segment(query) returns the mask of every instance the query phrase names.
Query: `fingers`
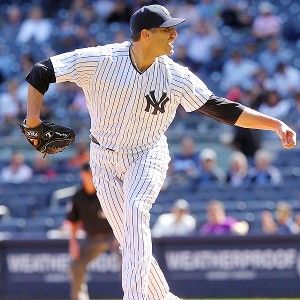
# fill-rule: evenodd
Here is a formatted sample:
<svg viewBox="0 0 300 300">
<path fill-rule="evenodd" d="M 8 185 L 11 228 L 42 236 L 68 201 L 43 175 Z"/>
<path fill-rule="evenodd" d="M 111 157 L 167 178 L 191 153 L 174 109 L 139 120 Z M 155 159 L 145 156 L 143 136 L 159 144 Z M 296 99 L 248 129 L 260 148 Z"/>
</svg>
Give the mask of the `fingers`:
<svg viewBox="0 0 300 300">
<path fill-rule="evenodd" d="M 39 140 L 35 139 L 30 139 L 30 143 L 35 146 L 38 146 L 39 142 Z"/>
<path fill-rule="evenodd" d="M 296 145 L 296 134 L 295 132 L 291 130 L 287 130 L 283 135 L 282 140 L 282 144 L 284 148 L 289 149 L 294 148 Z"/>
<path fill-rule="evenodd" d="M 287 144 L 289 148 L 295 147 L 296 145 L 296 133 L 293 131 L 288 131 L 286 135 Z"/>
</svg>

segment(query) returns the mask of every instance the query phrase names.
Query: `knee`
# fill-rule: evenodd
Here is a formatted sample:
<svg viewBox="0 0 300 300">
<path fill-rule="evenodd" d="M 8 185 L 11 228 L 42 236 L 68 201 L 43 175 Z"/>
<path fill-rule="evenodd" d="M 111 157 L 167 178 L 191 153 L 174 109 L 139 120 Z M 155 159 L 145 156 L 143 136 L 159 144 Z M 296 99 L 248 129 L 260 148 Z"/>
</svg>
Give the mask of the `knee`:
<svg viewBox="0 0 300 300">
<path fill-rule="evenodd" d="M 131 220 L 131 222 L 137 220 L 149 221 L 150 219 L 150 214 L 149 212 L 151 208 L 151 205 L 150 205 L 144 201 L 138 200 L 140 201 L 134 201 L 128 204 L 126 208 L 126 216 L 129 221 Z"/>
</svg>

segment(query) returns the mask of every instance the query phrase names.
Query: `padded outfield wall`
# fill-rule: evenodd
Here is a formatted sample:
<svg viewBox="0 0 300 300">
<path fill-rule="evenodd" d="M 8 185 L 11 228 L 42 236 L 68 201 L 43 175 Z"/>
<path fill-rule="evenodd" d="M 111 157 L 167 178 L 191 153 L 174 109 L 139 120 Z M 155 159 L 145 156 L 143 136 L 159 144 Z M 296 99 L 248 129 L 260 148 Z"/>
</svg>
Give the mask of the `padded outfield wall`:
<svg viewBox="0 0 300 300">
<path fill-rule="evenodd" d="M 194 238 L 171 238 L 154 240 L 154 252 L 169 282 L 171 290 L 179 296 L 184 297 L 284 297 L 300 297 L 300 236 L 263 236 L 228 237 Z M 0 241 L 1 266 L 0 299 L 67 299 L 69 292 L 69 277 L 68 273 L 69 259 L 66 240 L 51 240 L 43 239 L 23 240 L 8 239 Z M 120 257 L 115 253 L 106 253 L 94 261 L 90 266 L 88 276 L 90 294 L 92 298 L 121 298 Z"/>
</svg>

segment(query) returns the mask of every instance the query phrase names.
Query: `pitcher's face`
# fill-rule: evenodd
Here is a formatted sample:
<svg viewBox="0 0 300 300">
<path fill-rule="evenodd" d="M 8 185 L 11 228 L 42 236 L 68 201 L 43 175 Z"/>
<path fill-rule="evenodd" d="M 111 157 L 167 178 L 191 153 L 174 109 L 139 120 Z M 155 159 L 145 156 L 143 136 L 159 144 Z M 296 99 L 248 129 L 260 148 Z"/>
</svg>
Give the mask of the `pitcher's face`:
<svg viewBox="0 0 300 300">
<path fill-rule="evenodd" d="M 150 34 L 149 45 L 156 54 L 157 56 L 166 55 L 171 55 L 174 53 L 174 49 L 173 44 L 178 35 L 175 27 L 168 27 L 164 28 L 155 28 L 150 30 Z"/>
</svg>

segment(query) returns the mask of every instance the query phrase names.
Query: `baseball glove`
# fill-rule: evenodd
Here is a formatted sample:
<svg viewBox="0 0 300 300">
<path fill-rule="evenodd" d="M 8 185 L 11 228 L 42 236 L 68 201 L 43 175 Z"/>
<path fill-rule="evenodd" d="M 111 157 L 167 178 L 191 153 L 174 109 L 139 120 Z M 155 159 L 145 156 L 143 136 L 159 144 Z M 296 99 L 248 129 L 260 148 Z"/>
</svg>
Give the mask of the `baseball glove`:
<svg viewBox="0 0 300 300">
<path fill-rule="evenodd" d="M 62 151 L 67 147 L 73 143 L 75 139 L 75 132 L 71 129 L 66 127 L 60 126 L 56 124 L 45 121 L 41 121 L 40 125 L 34 128 L 30 128 L 26 126 L 26 119 L 23 124 L 19 124 L 22 132 L 25 136 L 29 143 L 38 151 L 44 154 L 44 158 L 48 154 L 54 154 Z M 35 145 L 33 140 L 37 140 L 39 144 Z"/>
</svg>

